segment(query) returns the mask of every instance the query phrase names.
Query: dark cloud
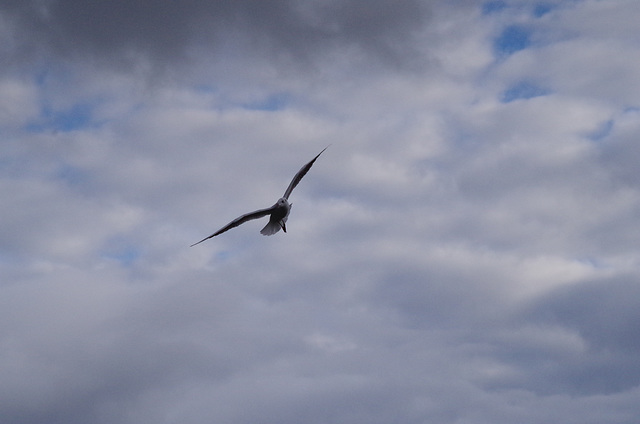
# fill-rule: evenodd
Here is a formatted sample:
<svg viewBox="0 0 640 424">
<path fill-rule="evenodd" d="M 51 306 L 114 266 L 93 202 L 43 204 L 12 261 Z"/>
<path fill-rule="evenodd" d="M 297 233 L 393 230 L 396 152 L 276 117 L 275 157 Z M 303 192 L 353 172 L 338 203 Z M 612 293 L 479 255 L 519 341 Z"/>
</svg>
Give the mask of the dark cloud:
<svg viewBox="0 0 640 424">
<path fill-rule="evenodd" d="M 607 121 L 600 137 L 595 140 L 601 142 L 601 147 L 600 152 L 604 164 L 620 183 L 633 187 L 640 187 L 640 175 L 637 171 L 636 163 L 634 160 L 640 153 L 640 149 L 638 145 L 636 136 L 638 129 L 638 125 L 640 114 L 640 108 L 627 108 L 617 119 Z"/>
<path fill-rule="evenodd" d="M 640 354 L 640 340 L 636 337 L 640 332 L 640 288 L 634 276 L 626 278 L 617 278 L 613 280 L 593 281 L 562 289 L 550 293 L 535 309 L 533 315 L 548 323 L 565 326 L 579 333 L 586 341 L 590 349 L 597 350 L 628 351 L 636 355 Z"/>
<path fill-rule="evenodd" d="M 276 0 L 267 2 L 252 0 L 225 1 L 184 0 L 179 2 L 142 0 L 136 1 L 117 0 L 109 2 L 59 1 L 6 1 L 1 9 L 4 16 L 14 24 L 15 36 L 22 47 L 37 53 L 46 52 L 74 57 L 130 62 L 145 58 L 165 66 L 184 60 L 190 47 L 198 44 L 204 51 L 215 55 L 220 44 L 235 39 L 261 49 L 267 48 L 276 55 L 285 55 L 297 60 L 306 60 L 322 51 L 351 46 L 364 53 L 384 61 L 399 64 L 408 59 L 407 52 L 413 52 L 416 32 L 423 26 L 428 15 L 428 9 L 424 2 L 416 0 L 395 3 L 379 0 L 374 1 L 354 0 L 336 2 Z"/>
<path fill-rule="evenodd" d="M 640 383 L 640 342 L 637 336 L 640 332 L 640 288 L 636 275 L 632 276 L 583 282 L 554 290 L 536 301 L 527 312 L 524 320 L 529 326 L 533 323 L 546 328 L 560 330 L 565 341 L 575 340 L 575 349 L 541 348 L 524 349 L 522 344 L 502 347 L 512 363 L 522 368 L 525 378 L 517 384 L 527 386 L 537 391 L 583 394 L 609 394 L 631 389 Z"/>
</svg>

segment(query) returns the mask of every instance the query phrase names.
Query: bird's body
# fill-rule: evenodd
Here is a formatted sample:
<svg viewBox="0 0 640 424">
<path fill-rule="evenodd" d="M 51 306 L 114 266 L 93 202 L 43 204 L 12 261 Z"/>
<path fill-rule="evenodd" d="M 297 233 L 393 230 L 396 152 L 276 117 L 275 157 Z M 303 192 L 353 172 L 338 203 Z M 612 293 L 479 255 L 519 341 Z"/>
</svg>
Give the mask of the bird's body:
<svg viewBox="0 0 640 424">
<path fill-rule="evenodd" d="M 272 205 L 269 221 L 261 231 L 261 234 L 266 235 L 271 235 L 277 233 L 281 227 L 285 233 L 286 231 L 286 222 L 291 209 L 292 204 L 289 203 L 287 199 L 281 197 L 273 207 Z"/>
<path fill-rule="evenodd" d="M 191 247 L 240 225 L 247 221 L 260 218 L 270 214 L 270 220 L 260 232 L 264 235 L 272 235 L 276 233 L 281 229 L 286 233 L 286 224 L 292 205 L 288 200 L 291 193 L 312 166 L 316 159 L 324 152 L 325 148 L 315 157 L 311 161 L 301 168 L 291 181 L 284 194 L 274 205 L 268 208 L 259 210 L 242 215 L 211 235 L 190 246 Z"/>
</svg>

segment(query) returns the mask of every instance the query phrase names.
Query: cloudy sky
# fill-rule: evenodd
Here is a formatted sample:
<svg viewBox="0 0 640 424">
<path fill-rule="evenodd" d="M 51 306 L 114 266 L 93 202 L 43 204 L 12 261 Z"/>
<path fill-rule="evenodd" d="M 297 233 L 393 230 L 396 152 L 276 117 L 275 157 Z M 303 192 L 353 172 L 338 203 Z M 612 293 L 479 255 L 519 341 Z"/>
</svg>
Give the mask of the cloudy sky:
<svg viewBox="0 0 640 424">
<path fill-rule="evenodd" d="M 401 0 L 235 0 L 112 0 L 4 0 L 0 14 L 0 417 L 9 424 L 300 424 L 452 423 L 461 424 L 636 423 L 640 412 L 640 143 L 640 2 L 633 0 Z M 259 235 L 266 219 L 250 222 L 195 247 L 188 247 L 243 213 L 274 204 L 296 171 L 331 143 L 293 194 L 287 234 Z"/>
</svg>

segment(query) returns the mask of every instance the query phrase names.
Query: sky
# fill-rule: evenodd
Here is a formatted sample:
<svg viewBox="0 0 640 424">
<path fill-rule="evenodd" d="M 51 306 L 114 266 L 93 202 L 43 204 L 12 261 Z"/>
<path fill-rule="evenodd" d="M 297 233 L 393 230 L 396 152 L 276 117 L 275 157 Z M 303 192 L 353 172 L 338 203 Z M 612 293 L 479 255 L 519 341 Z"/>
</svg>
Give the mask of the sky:
<svg viewBox="0 0 640 424">
<path fill-rule="evenodd" d="M 640 143 L 640 3 L 635 0 L 400 0 L 235 0 L 133 1 L 4 0 L 0 6 L 0 367 L 0 415 L 6 424 L 296 424 L 300 423 L 633 424 L 640 415 Z M 285 232 L 266 237 L 258 233 L 267 220 L 253 221 L 189 248 L 239 215 L 275 204 L 297 170 L 330 144 L 289 198 L 293 205 Z"/>
</svg>

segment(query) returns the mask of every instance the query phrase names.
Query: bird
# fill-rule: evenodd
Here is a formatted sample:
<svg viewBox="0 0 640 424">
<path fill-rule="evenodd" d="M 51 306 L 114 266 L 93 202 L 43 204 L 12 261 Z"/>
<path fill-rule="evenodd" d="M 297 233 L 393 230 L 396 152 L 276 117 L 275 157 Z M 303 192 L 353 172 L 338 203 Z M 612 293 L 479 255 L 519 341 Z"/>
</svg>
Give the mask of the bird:
<svg viewBox="0 0 640 424">
<path fill-rule="evenodd" d="M 268 236 L 275 234 L 281 229 L 286 233 L 286 224 L 292 205 L 288 200 L 293 190 L 307 173 L 318 158 L 329 146 L 327 146 L 309 162 L 300 169 L 292 179 L 283 196 L 271 207 L 254 211 L 240 216 L 209 236 L 191 245 L 190 247 L 197 245 L 211 238 L 223 233 L 248 221 L 270 215 L 269 221 L 259 233 Z"/>
</svg>

